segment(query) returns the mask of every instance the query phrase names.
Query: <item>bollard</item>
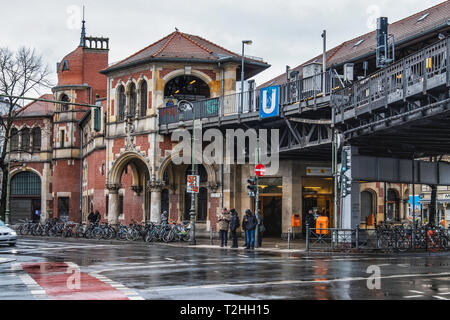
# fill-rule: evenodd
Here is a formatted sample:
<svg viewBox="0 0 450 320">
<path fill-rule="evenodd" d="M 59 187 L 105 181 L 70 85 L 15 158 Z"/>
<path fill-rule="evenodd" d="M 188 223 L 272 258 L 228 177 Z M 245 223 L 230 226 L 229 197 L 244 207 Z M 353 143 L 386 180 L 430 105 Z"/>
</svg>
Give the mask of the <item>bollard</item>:
<svg viewBox="0 0 450 320">
<path fill-rule="evenodd" d="M 358 251 L 359 247 L 359 226 L 357 226 L 356 229 L 356 248 Z"/>
<path fill-rule="evenodd" d="M 290 250 L 290 239 L 291 229 L 288 229 L 288 250 Z"/>
<path fill-rule="evenodd" d="M 306 252 L 309 252 L 309 225 L 310 224 L 306 223 Z"/>
</svg>

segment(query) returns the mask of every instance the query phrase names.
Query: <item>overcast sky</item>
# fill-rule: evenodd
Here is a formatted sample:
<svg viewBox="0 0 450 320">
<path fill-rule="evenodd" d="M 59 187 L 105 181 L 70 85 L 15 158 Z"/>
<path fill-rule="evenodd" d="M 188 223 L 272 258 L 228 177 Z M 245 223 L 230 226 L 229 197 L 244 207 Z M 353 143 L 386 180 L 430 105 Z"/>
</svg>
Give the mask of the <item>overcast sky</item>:
<svg viewBox="0 0 450 320">
<path fill-rule="evenodd" d="M 22 45 L 33 47 L 43 55 L 54 74 L 57 63 L 68 53 L 74 50 L 79 43 L 81 22 L 81 5 L 86 5 L 87 35 L 110 37 L 110 63 L 120 60 L 128 56 L 174 31 L 175 27 L 184 32 L 201 36 L 228 49 L 237 53 L 241 52 L 241 40 L 252 39 L 254 44 L 246 47 L 246 54 L 262 58 L 273 66 L 254 78 L 258 85 L 284 72 L 286 64 L 294 67 L 320 53 L 322 49 L 321 31 L 327 29 L 327 45 L 329 49 L 345 41 L 375 29 L 376 16 L 387 16 L 393 22 L 442 2 L 442 0 L 312 0 L 308 1 L 300 0 L 190 0 L 129 0 L 125 1 L 107 0 L 52 0 L 30 1 L 20 0 L 8 1 L 1 2 L 0 35 L 0 46 L 6 46 L 15 49 Z M 56 83 L 56 74 L 52 76 Z"/>
</svg>

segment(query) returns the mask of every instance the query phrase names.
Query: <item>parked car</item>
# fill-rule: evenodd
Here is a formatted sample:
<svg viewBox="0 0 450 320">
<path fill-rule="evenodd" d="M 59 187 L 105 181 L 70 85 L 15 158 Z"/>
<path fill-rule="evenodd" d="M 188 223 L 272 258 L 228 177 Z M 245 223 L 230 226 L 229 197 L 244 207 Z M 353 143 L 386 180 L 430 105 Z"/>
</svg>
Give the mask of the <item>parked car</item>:
<svg viewBox="0 0 450 320">
<path fill-rule="evenodd" d="M 5 225 L 5 223 L 4 222 L 0 220 L 0 244 L 7 244 L 10 246 L 15 246 L 16 244 L 17 239 L 17 235 L 15 231 L 13 229 L 9 228 L 9 225 Z"/>
</svg>

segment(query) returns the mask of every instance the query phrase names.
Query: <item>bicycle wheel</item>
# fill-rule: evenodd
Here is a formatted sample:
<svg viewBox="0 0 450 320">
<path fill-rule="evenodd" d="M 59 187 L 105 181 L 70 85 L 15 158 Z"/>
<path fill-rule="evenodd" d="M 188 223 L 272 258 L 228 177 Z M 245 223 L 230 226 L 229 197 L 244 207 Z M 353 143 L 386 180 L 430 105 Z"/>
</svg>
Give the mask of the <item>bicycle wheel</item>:
<svg viewBox="0 0 450 320">
<path fill-rule="evenodd" d="M 101 228 L 95 228 L 92 233 L 92 237 L 99 240 L 102 239 L 103 235 L 103 232 Z"/>
<path fill-rule="evenodd" d="M 129 229 L 127 233 L 126 234 L 126 239 L 129 241 L 134 241 L 138 240 L 140 235 L 139 236 L 139 231 L 135 229 Z"/>
</svg>

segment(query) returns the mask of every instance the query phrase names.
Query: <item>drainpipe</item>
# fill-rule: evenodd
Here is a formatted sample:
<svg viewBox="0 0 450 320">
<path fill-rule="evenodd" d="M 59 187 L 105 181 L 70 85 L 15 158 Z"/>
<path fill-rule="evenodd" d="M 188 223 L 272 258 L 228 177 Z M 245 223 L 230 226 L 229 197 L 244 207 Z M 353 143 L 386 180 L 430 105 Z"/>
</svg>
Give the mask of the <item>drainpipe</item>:
<svg viewBox="0 0 450 320">
<path fill-rule="evenodd" d="M 82 201 L 83 196 L 82 192 L 83 186 L 82 174 L 83 166 L 83 132 L 81 124 L 80 125 L 80 137 L 81 135 L 80 141 L 81 145 L 80 146 L 80 218 L 80 222 L 83 222 L 83 218 Z"/>
<path fill-rule="evenodd" d="M 224 206 L 224 169 L 223 158 L 225 154 L 225 147 L 223 144 L 223 151 L 222 162 L 220 166 L 221 184 L 221 208 L 225 207 Z M 218 66 L 221 70 L 221 82 L 222 100 L 224 97 L 224 68 L 221 64 L 220 60 L 218 63 Z"/>
</svg>

